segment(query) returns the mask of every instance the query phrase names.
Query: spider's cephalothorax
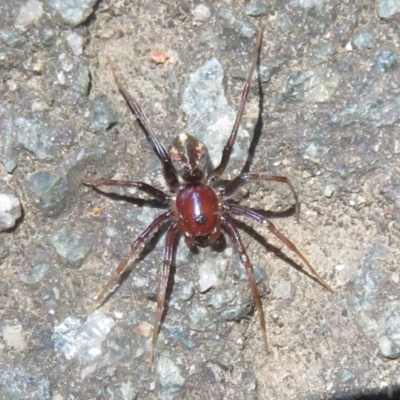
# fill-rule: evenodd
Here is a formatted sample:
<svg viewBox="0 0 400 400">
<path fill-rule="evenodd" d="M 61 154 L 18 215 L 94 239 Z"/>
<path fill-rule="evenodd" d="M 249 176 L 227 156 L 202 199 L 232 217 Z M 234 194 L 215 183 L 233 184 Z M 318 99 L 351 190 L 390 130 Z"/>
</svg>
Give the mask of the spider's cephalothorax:
<svg viewBox="0 0 400 400">
<path fill-rule="evenodd" d="M 249 92 L 252 76 L 260 55 L 262 36 L 261 29 L 256 44 L 255 56 L 242 92 L 239 108 L 232 131 L 224 148 L 219 166 L 208 172 L 209 158 L 206 146 L 194 137 L 186 134 L 181 134 L 174 140 L 169 153 L 156 134 L 138 103 L 121 84 L 116 74 L 114 66 L 109 62 L 111 71 L 119 90 L 141 123 L 163 165 L 165 180 L 171 191 L 171 195 L 143 182 L 102 179 L 94 180 L 84 180 L 83 184 L 95 186 L 110 186 L 133 187 L 146 193 L 169 208 L 160 214 L 136 239 L 98 296 L 93 310 L 103 302 L 112 286 L 118 281 L 126 269 L 129 261 L 135 251 L 144 243 L 162 226 L 167 226 L 163 260 L 152 343 L 152 360 L 165 301 L 170 270 L 176 238 L 179 234 L 184 236 L 188 246 L 213 244 L 223 232 L 229 237 L 238 253 L 247 273 L 253 298 L 258 312 L 264 344 L 267 350 L 267 340 L 264 315 L 252 265 L 232 216 L 243 216 L 264 226 L 300 258 L 321 284 L 331 291 L 331 287 L 318 274 L 305 257 L 290 240 L 277 229 L 272 222 L 260 214 L 246 207 L 230 201 L 230 197 L 245 183 L 251 181 L 269 181 L 285 183 L 291 190 L 296 201 L 296 217 L 300 214 L 297 194 L 289 179 L 283 176 L 271 176 L 254 173 L 244 173 L 231 180 L 222 190 L 213 189 L 213 184 L 222 174 L 226 168 L 233 148 Z"/>
</svg>

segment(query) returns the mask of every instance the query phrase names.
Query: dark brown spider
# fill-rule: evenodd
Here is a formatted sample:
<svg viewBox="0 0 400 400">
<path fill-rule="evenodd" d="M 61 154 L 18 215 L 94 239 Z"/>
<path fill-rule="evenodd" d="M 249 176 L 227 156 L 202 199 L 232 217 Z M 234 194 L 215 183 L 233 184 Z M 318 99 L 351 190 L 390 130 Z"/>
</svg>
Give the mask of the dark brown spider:
<svg viewBox="0 0 400 400">
<path fill-rule="evenodd" d="M 209 158 L 206 146 L 194 137 L 183 133 L 175 139 L 168 153 L 150 124 L 146 116 L 137 102 L 120 83 L 113 65 L 109 62 L 111 71 L 119 90 L 132 110 L 139 119 L 144 130 L 153 144 L 157 155 L 163 164 L 165 178 L 171 192 L 169 195 L 154 187 L 142 182 L 124 181 L 103 179 L 83 181 L 84 185 L 134 187 L 146 193 L 165 205 L 169 205 L 168 210 L 157 217 L 138 237 L 120 263 L 96 299 L 96 303 L 92 310 L 98 307 L 103 301 L 114 283 L 118 281 L 126 269 L 129 261 L 135 251 L 142 245 L 163 225 L 168 225 L 167 229 L 157 307 L 153 333 L 151 359 L 153 358 L 164 306 L 171 265 L 176 239 L 179 234 L 183 235 L 190 248 L 199 245 L 210 245 L 216 242 L 223 231 L 228 235 L 237 251 L 248 275 L 253 298 L 258 312 L 264 344 L 267 351 L 267 340 L 264 315 L 257 285 L 254 276 L 254 272 L 244 245 L 231 215 L 246 217 L 265 226 L 280 240 L 301 259 L 320 283 L 332 292 L 332 288 L 320 276 L 294 244 L 275 227 L 273 223 L 258 213 L 244 206 L 232 203 L 228 200 L 244 183 L 251 181 L 273 181 L 287 184 L 292 192 L 296 202 L 296 216 L 299 216 L 299 207 L 298 196 L 289 178 L 282 176 L 269 176 L 253 173 L 241 174 L 228 183 L 224 189 L 218 190 L 213 187 L 226 168 L 236 139 L 239 126 L 248 96 L 255 67 L 259 59 L 263 32 L 261 29 L 257 39 L 254 58 L 242 93 L 239 108 L 232 131 L 223 151 L 220 163 L 214 170 L 208 173 Z"/>
</svg>

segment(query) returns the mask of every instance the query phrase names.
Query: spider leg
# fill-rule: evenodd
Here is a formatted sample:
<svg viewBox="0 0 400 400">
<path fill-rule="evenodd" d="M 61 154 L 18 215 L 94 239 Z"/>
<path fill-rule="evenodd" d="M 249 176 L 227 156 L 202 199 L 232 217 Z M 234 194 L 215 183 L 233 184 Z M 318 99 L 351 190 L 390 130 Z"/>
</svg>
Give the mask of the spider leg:
<svg viewBox="0 0 400 400">
<path fill-rule="evenodd" d="M 233 214 L 246 217 L 254 221 L 262 224 L 266 226 L 269 230 L 272 233 L 281 241 L 300 258 L 309 269 L 317 280 L 322 285 L 331 292 L 335 292 L 332 288 L 317 272 L 312 266 L 306 258 L 290 240 L 276 228 L 274 224 L 270 221 L 258 213 L 246 207 L 240 205 L 232 204 L 227 204 L 228 211 Z"/>
<path fill-rule="evenodd" d="M 256 306 L 258 312 L 260 325 L 265 348 L 266 351 L 268 351 L 268 345 L 266 332 L 265 319 L 261 301 L 258 289 L 257 283 L 254 276 L 254 271 L 239 233 L 234 223 L 226 214 L 221 222 L 221 225 L 230 238 L 239 254 L 241 261 L 245 268 L 247 273 L 254 302 Z"/>
<path fill-rule="evenodd" d="M 107 186 L 130 187 L 138 188 L 137 189 L 146 193 L 154 198 L 164 204 L 168 204 L 170 200 L 170 196 L 169 196 L 162 191 L 154 187 L 143 182 L 126 181 L 114 180 L 103 179 L 95 180 L 86 179 L 81 182 L 85 185 L 94 186 Z"/>
<path fill-rule="evenodd" d="M 87 316 L 96 309 L 102 304 L 112 285 L 119 280 L 121 276 L 127 268 L 127 265 L 134 252 L 152 236 L 164 223 L 168 222 L 171 218 L 171 211 L 166 211 L 157 217 L 139 236 L 131 246 L 130 250 L 127 252 L 114 272 L 95 300 L 95 304 L 91 307 L 87 313 Z"/>
<path fill-rule="evenodd" d="M 108 64 L 116 84 L 119 90 L 131 109 L 140 121 L 142 126 L 153 145 L 157 155 L 162 162 L 164 170 L 164 174 L 167 182 L 172 188 L 178 183 L 176 173 L 173 167 L 171 159 L 165 147 L 158 137 L 141 107 L 128 91 L 124 88 L 117 75 L 115 67 L 108 56 L 107 58 Z"/>
<path fill-rule="evenodd" d="M 288 185 L 295 199 L 295 210 L 296 220 L 299 220 L 300 209 L 300 205 L 298 195 L 293 186 L 289 178 L 282 176 L 270 176 L 261 174 L 253 173 L 246 173 L 238 176 L 231 181 L 221 192 L 222 196 L 225 198 L 232 196 L 242 185 L 250 181 L 271 181 L 284 183 Z"/>
<path fill-rule="evenodd" d="M 263 36 L 263 29 L 260 29 L 257 39 L 255 49 L 255 56 L 252 63 L 251 67 L 242 91 L 241 98 L 238 111 L 236 117 L 235 122 L 233 127 L 229 138 L 223 150 L 222 158 L 219 165 L 208 175 L 207 180 L 208 185 L 217 180 L 222 174 L 226 168 L 228 164 L 232 151 L 234 145 L 236 140 L 237 134 L 241 121 L 251 86 L 251 82 L 255 68 L 258 63 L 260 58 L 262 38 Z"/>
<path fill-rule="evenodd" d="M 175 240 L 179 229 L 178 223 L 174 222 L 168 229 L 165 244 L 161 277 L 161 279 L 159 288 L 157 305 L 156 316 L 154 324 L 152 340 L 151 356 L 150 360 L 153 364 L 154 357 L 155 347 L 157 340 L 164 307 L 169 278 L 170 270 L 171 265 L 174 251 Z"/>
</svg>

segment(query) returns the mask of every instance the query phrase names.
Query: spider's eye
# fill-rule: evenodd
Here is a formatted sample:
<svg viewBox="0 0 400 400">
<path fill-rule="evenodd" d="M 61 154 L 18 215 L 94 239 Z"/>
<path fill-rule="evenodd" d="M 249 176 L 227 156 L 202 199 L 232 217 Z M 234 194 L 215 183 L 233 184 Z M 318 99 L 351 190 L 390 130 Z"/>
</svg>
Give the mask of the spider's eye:
<svg viewBox="0 0 400 400">
<path fill-rule="evenodd" d="M 180 134 L 174 141 L 170 149 L 170 154 L 173 165 L 176 171 L 184 180 L 192 183 L 199 182 L 203 179 L 207 171 L 209 159 L 208 151 L 205 145 L 193 136 L 185 134 Z"/>
<path fill-rule="evenodd" d="M 203 214 L 201 214 L 195 217 L 197 218 L 195 220 L 197 224 L 202 225 L 206 224 L 207 222 L 207 217 Z"/>
</svg>

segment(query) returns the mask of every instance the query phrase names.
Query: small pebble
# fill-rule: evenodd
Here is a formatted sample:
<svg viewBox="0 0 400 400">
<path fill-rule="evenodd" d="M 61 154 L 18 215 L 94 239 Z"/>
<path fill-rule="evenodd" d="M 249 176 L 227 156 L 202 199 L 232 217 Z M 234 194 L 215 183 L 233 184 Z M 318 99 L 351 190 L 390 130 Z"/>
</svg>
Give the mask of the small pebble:
<svg viewBox="0 0 400 400">
<path fill-rule="evenodd" d="M 82 54 L 83 50 L 84 38 L 80 35 L 75 32 L 69 32 L 65 34 L 65 36 L 66 40 L 74 55 L 78 56 Z"/>
<path fill-rule="evenodd" d="M 332 197 L 333 194 L 335 189 L 333 185 L 328 184 L 328 185 L 325 186 L 324 191 L 324 196 L 328 198 Z"/>
<path fill-rule="evenodd" d="M 236 296 L 236 292 L 233 290 L 227 290 L 223 292 L 219 291 L 218 291 L 212 294 L 210 298 L 208 303 L 217 309 L 220 309 L 222 306 L 227 304 L 234 300 Z"/>
<path fill-rule="evenodd" d="M 392 359 L 396 359 L 400 357 L 400 346 L 399 346 L 392 340 L 386 336 L 382 336 L 379 340 L 379 349 L 382 356 L 386 358 Z"/>
<path fill-rule="evenodd" d="M 326 102 L 330 101 L 339 85 L 340 79 L 339 73 L 330 68 L 318 68 L 316 69 L 296 72 L 289 77 L 284 88 L 285 96 L 288 98 L 303 100 L 311 103 Z"/>
<path fill-rule="evenodd" d="M 191 329 L 199 332 L 203 332 L 209 330 L 216 330 L 216 324 L 210 319 L 211 317 L 209 311 L 204 307 L 197 304 L 193 306 L 189 313 L 190 318 L 191 322 Z"/>
<path fill-rule="evenodd" d="M 234 305 L 227 307 L 221 314 L 221 318 L 227 321 L 234 321 L 238 322 L 244 318 L 249 315 L 249 314 L 253 309 L 254 304 L 251 298 L 244 294 L 243 294 L 236 297 Z"/>
<path fill-rule="evenodd" d="M 225 275 L 227 263 L 227 260 L 220 258 L 217 260 L 210 260 L 203 263 L 199 267 L 199 277 L 200 275 L 199 281 L 200 291 L 204 292 L 212 287 L 217 286 L 223 281 Z"/>
<path fill-rule="evenodd" d="M 357 34 L 353 40 L 353 42 L 355 47 L 361 50 L 364 50 L 372 47 L 373 45 L 373 36 L 372 32 L 367 30 L 367 31 L 360 32 L 358 35 Z"/>
<path fill-rule="evenodd" d="M 303 158 L 307 160 L 310 160 L 316 163 L 320 162 L 320 157 L 321 157 L 320 153 L 321 153 L 319 145 L 313 142 L 304 150 L 303 154 Z"/>
<path fill-rule="evenodd" d="M 349 369 L 345 369 L 342 371 L 342 375 L 341 382 L 346 383 L 352 381 L 355 377 L 352 371 L 348 370 Z"/>
<path fill-rule="evenodd" d="M 90 127 L 92 132 L 96 133 L 103 132 L 111 126 L 118 122 L 119 118 L 118 114 L 112 108 L 107 97 L 103 95 L 101 95 L 94 100 L 93 105 L 93 110 L 94 114 L 93 121 Z"/>
<path fill-rule="evenodd" d="M 42 17 L 43 13 L 43 7 L 42 2 L 35 0 L 29 0 L 26 4 L 21 7 L 19 13 L 15 22 L 15 27 L 21 31 L 24 32 L 28 30 L 29 26 L 35 23 Z"/>
<path fill-rule="evenodd" d="M 211 12 L 209 7 L 204 4 L 201 3 L 195 6 L 195 7 L 191 12 L 195 21 L 204 21 L 210 18 L 211 16 Z"/>
<path fill-rule="evenodd" d="M 265 3 L 260 1 L 253 1 L 245 5 L 245 14 L 253 17 L 265 16 L 267 13 L 267 7 Z"/>
<path fill-rule="evenodd" d="M 34 285 L 42 281 L 49 271 L 50 269 L 50 265 L 46 263 L 41 263 L 37 265 L 35 265 L 31 268 L 28 268 L 27 266 L 22 269 L 18 271 L 18 276 L 20 280 L 26 284 L 30 285 Z"/>
<path fill-rule="evenodd" d="M 376 54 L 375 63 L 376 69 L 381 73 L 386 73 L 391 70 L 395 69 L 395 68 L 398 64 L 396 55 L 391 51 L 389 50 L 381 50 Z"/>
<path fill-rule="evenodd" d="M 11 47 L 16 47 L 20 46 L 24 43 L 24 39 L 23 36 L 13 30 L 9 28 L 5 28 L 0 30 L 0 39 L 7 45 Z"/>
<path fill-rule="evenodd" d="M 18 197 L 14 193 L 12 189 L 4 185 L 0 185 L 0 231 L 4 231 L 14 227 L 17 221 L 21 216 L 21 205 Z"/>
<path fill-rule="evenodd" d="M 2 330 L 2 335 L 3 339 L 7 345 L 8 346 L 13 348 L 16 350 L 22 350 L 26 347 L 26 343 L 22 332 L 22 326 L 18 324 L 19 325 L 15 325 L 7 324 L 8 325 L 3 325 Z"/>
<path fill-rule="evenodd" d="M 400 1 L 398 0 L 379 0 L 377 3 L 378 8 L 377 10 L 379 18 L 386 19 L 388 19 L 394 16 L 399 13 L 400 13 Z"/>
<path fill-rule="evenodd" d="M 185 380 L 179 368 L 173 361 L 171 358 L 162 354 L 158 361 L 156 370 L 159 377 L 159 383 L 164 387 L 179 387 L 183 385 Z"/>
<path fill-rule="evenodd" d="M 138 327 L 138 330 L 141 335 L 146 337 L 150 337 L 150 336 L 152 332 L 152 328 L 153 328 L 151 324 L 146 321 L 144 321 L 140 323 Z"/>
</svg>

